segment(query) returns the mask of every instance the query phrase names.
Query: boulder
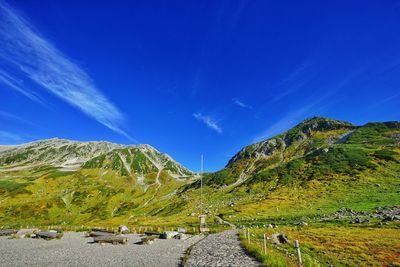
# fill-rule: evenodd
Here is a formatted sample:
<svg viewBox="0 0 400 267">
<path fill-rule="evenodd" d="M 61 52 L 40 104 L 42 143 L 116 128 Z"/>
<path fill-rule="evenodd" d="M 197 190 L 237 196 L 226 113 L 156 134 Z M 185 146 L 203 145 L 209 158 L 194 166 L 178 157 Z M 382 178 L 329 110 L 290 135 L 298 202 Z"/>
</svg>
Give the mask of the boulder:
<svg viewBox="0 0 400 267">
<path fill-rule="evenodd" d="M 15 236 L 20 238 L 27 237 L 34 237 L 40 230 L 36 228 L 31 228 L 33 229 L 20 229 L 15 235 Z"/>
<path fill-rule="evenodd" d="M 276 244 L 284 244 L 291 243 L 285 234 L 277 233 L 276 233 L 272 235 L 272 241 Z"/>
<path fill-rule="evenodd" d="M 399 221 L 400 221 L 400 216 L 396 215 L 392 216 L 385 216 L 383 220 L 381 221 L 384 222 Z"/>
<path fill-rule="evenodd" d="M 124 234 L 129 233 L 129 229 L 128 227 L 124 225 L 120 225 L 118 229 L 119 233 L 120 233 Z"/>
<path fill-rule="evenodd" d="M 15 229 L 3 229 L 5 230 L 0 230 L 0 236 L 7 236 L 15 234 L 19 231 Z"/>
<path fill-rule="evenodd" d="M 165 231 L 165 233 L 164 231 L 160 237 L 162 239 L 170 239 L 174 237 L 179 234 L 178 232 L 174 231 Z"/>
<path fill-rule="evenodd" d="M 87 236 L 91 237 L 106 236 L 112 236 L 116 235 L 114 233 L 106 232 L 97 231 L 93 231 L 87 234 L 89 235 Z"/>
<path fill-rule="evenodd" d="M 183 228 L 181 227 L 177 229 L 178 233 L 186 233 L 187 229 L 186 231 L 186 228 Z"/>
<path fill-rule="evenodd" d="M 112 236 L 101 236 L 93 237 L 93 242 L 96 243 L 101 243 L 99 244 L 106 243 L 111 243 L 115 245 L 118 244 L 127 244 L 128 240 L 127 237 L 111 235 Z"/>
<path fill-rule="evenodd" d="M 62 238 L 63 234 L 56 231 L 39 231 L 36 235 L 37 238 L 42 238 L 47 240 L 54 239 L 58 239 Z"/>
</svg>

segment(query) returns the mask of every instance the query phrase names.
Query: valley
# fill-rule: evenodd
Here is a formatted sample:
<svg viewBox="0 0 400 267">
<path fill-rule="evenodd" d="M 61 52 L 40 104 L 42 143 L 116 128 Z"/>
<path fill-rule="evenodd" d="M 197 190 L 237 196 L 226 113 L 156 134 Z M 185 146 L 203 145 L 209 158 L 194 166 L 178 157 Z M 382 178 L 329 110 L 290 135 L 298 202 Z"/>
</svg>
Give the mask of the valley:
<svg viewBox="0 0 400 267">
<path fill-rule="evenodd" d="M 303 249 L 306 266 L 345 266 L 366 265 L 370 262 L 387 266 L 400 266 L 400 122 L 368 123 L 362 126 L 327 118 L 316 117 L 304 121 L 286 132 L 242 149 L 229 161 L 224 169 L 213 173 L 204 173 L 203 206 L 208 218 L 208 226 L 213 233 L 231 228 L 223 220 L 242 228 L 249 229 L 254 242 L 247 244 L 241 231 L 242 245 L 267 266 L 285 266 L 293 264 L 293 241 L 298 239 Z M 186 227 L 195 233 L 198 221 L 200 190 L 199 174 L 187 169 L 165 154 L 148 145 L 125 146 L 106 142 L 82 142 L 58 139 L 50 139 L 14 146 L 0 146 L 0 227 L 5 228 L 15 228 L 28 226 L 58 226 L 70 229 L 100 226 L 113 227 L 123 224 L 138 232 L 148 229 L 166 229 L 179 226 Z M 263 255 L 261 239 L 264 233 L 271 237 L 274 233 L 285 233 L 292 244 L 278 244 L 268 241 L 268 256 Z M 268 226 L 277 225 L 277 229 Z"/>
</svg>

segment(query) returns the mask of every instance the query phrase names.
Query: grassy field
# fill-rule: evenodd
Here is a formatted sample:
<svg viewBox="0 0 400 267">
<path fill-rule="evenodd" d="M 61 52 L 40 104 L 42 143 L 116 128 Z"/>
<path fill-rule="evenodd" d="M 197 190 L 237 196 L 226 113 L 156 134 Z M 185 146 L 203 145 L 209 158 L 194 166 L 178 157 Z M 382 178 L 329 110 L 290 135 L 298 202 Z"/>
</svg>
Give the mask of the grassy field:
<svg viewBox="0 0 400 267">
<path fill-rule="evenodd" d="M 394 223 L 387 226 L 344 225 L 326 224 L 319 224 L 299 227 L 289 226 L 280 226 L 279 229 L 259 228 L 250 228 L 250 243 L 241 231 L 241 242 L 244 248 L 251 254 L 260 260 L 264 266 L 297 266 L 297 259 L 295 255 L 294 240 L 298 240 L 300 244 L 303 266 L 400 266 L 400 223 Z M 278 245 L 273 243 L 271 238 L 272 234 L 277 232 L 285 234 L 291 242 L 288 244 L 282 244 Z M 267 242 L 267 255 L 264 254 L 263 247 L 263 234 L 270 238 Z"/>
</svg>

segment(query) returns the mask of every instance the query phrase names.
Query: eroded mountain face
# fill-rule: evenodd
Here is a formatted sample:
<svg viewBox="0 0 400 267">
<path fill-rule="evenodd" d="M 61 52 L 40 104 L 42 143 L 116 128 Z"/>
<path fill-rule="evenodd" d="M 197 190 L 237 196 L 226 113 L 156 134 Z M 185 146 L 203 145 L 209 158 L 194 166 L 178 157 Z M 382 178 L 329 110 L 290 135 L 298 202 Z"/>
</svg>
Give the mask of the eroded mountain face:
<svg viewBox="0 0 400 267">
<path fill-rule="evenodd" d="M 306 120 L 284 133 L 246 147 L 239 151 L 222 170 L 204 175 L 204 211 L 211 216 L 220 214 L 230 216 L 233 221 L 262 216 L 280 216 L 284 214 L 294 215 L 306 212 L 330 212 L 343 206 L 366 208 L 384 205 L 398 205 L 398 193 L 400 166 L 400 122 L 370 123 L 363 126 L 356 126 L 346 122 L 319 117 Z M 197 223 L 197 216 L 190 216 L 199 210 L 200 183 L 197 174 L 191 172 L 168 156 L 147 145 L 128 146 L 103 142 L 81 142 L 57 139 L 51 139 L 15 146 L 0 146 L 0 224 L 11 223 L 18 217 L 20 222 L 80 225 L 89 222 L 107 221 L 111 222 L 138 223 L 135 218 L 139 215 L 143 224 L 166 219 L 175 221 Z M 300 205 L 302 209 L 294 208 Z"/>
<path fill-rule="evenodd" d="M 175 161 L 169 156 L 158 151 L 149 145 L 123 145 L 106 142 L 83 142 L 59 139 L 49 139 L 16 146 L 4 146 L 0 147 L 0 171 L 27 170 L 35 169 L 46 166 L 53 167 L 59 170 L 66 171 L 77 171 L 82 168 L 87 169 L 103 169 L 118 172 L 121 176 L 134 175 L 142 175 L 163 170 L 167 171 L 173 176 L 177 178 L 191 176 L 192 172 L 185 168 Z"/>
<path fill-rule="evenodd" d="M 265 173 L 278 167 L 285 166 L 293 161 L 298 162 L 304 167 L 316 162 L 321 159 L 332 157 L 337 158 L 344 157 L 344 159 L 338 160 L 342 163 L 363 157 L 368 158 L 371 162 L 377 158 L 367 151 L 367 147 L 392 151 L 395 155 L 399 145 L 398 136 L 400 128 L 399 122 L 371 123 L 359 127 L 347 122 L 324 118 L 316 117 L 304 121 L 288 131 L 271 138 L 246 147 L 241 150 L 231 159 L 223 170 L 209 175 L 208 180 L 209 184 L 222 185 L 237 185 L 261 173 Z M 333 162 L 324 162 L 327 164 L 333 164 Z M 350 164 L 346 167 L 350 168 Z"/>
</svg>

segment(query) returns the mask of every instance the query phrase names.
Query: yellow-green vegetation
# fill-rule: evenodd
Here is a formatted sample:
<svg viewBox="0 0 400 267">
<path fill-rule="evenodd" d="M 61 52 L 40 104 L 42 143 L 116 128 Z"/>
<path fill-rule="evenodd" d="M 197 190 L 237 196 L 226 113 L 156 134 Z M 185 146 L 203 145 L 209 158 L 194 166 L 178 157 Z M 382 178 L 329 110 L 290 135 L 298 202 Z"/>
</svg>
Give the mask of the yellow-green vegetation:
<svg viewBox="0 0 400 267">
<path fill-rule="evenodd" d="M 396 266 L 400 265 L 400 259 L 399 255 L 400 247 L 400 223 L 395 223 L 388 227 L 377 227 L 361 225 L 353 225 L 319 224 L 304 226 L 283 226 L 278 229 L 260 228 L 250 228 L 250 243 L 242 231 L 241 234 L 241 243 L 249 252 L 260 260 L 264 266 L 297 266 L 297 260 L 294 245 L 294 240 L 299 240 L 302 261 L 304 266 L 376 266 Z M 291 243 L 283 244 L 276 244 L 273 242 L 272 235 L 277 232 L 285 234 Z M 265 233 L 267 237 L 267 255 L 264 254 L 263 239 Z"/>
<path fill-rule="evenodd" d="M 400 254 L 399 239 L 398 214 L 380 214 L 375 217 L 378 207 L 400 207 L 400 122 L 371 123 L 358 127 L 346 122 L 323 118 L 313 118 L 305 121 L 287 132 L 244 148 L 231 159 L 223 170 L 204 175 L 204 211 L 208 216 L 209 227 L 215 232 L 229 227 L 218 223 L 218 217 L 240 226 L 259 227 L 269 224 L 279 224 L 279 232 L 284 230 L 290 239 L 300 239 L 304 253 L 304 261 L 310 264 L 325 266 L 327 262 L 337 265 L 365 265 L 369 260 L 372 265 L 389 264 L 400 264 L 393 257 Z M 200 183 L 197 176 L 191 173 L 164 154 L 155 151 L 148 146 L 131 147 L 127 148 L 102 142 L 104 153 L 97 153 L 90 145 L 74 144 L 55 149 L 43 141 L 46 146 L 39 149 L 33 144 L 17 153 L 0 154 L 0 225 L 14 227 L 29 225 L 48 225 L 89 227 L 93 226 L 114 227 L 123 224 L 140 231 L 150 226 L 152 230 L 183 226 L 191 232 L 198 222 Z M 72 171 L 58 168 L 53 164 L 43 164 L 43 159 L 51 159 L 62 153 L 62 160 L 72 153 L 79 156 L 86 155 L 89 150 L 96 155 L 91 157 L 77 170 Z M 293 263 L 293 259 L 277 249 L 264 256 L 253 243 L 244 244 L 249 251 L 270 265 L 283 266 Z M 342 216 L 336 212 L 344 208 L 355 210 L 354 216 Z M 357 217 L 370 221 L 357 225 L 349 224 Z M 310 226 L 298 228 L 293 226 L 306 221 Z M 34 165 L 30 168 L 24 168 L 27 162 Z M 384 216 L 393 217 L 386 221 Z M 261 236 L 262 231 L 253 233 Z"/>
</svg>

